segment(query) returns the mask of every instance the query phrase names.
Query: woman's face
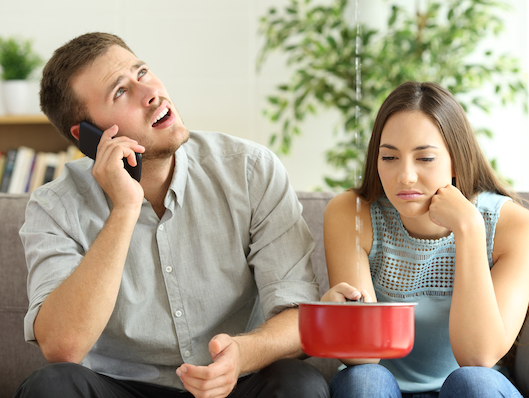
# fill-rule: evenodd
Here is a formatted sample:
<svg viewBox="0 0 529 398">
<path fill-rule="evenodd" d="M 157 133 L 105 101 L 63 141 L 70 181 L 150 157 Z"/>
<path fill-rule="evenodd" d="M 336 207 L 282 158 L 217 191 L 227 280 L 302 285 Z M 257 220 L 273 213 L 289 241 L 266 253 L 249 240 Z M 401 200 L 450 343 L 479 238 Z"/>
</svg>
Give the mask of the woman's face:
<svg viewBox="0 0 529 398">
<path fill-rule="evenodd" d="M 436 194 L 437 190 L 450 184 L 454 175 L 450 156 L 444 140 L 436 124 L 427 116 L 423 113 L 418 111 L 401 111 L 389 117 L 382 131 L 379 149 L 378 164 L 379 176 L 386 196 L 399 212 L 406 226 L 406 219 L 414 219 L 427 215 L 432 197 Z"/>
</svg>

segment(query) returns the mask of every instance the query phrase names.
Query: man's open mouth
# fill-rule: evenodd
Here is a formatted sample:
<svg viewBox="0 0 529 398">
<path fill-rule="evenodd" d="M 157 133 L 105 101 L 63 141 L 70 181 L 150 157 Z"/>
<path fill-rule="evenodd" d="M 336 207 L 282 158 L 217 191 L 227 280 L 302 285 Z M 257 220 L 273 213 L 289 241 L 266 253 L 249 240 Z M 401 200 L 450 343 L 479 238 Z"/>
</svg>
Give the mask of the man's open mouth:
<svg viewBox="0 0 529 398">
<path fill-rule="evenodd" d="M 152 125 L 152 127 L 155 127 L 161 124 L 169 118 L 171 114 L 171 110 L 168 108 L 167 108 L 162 112 L 158 116 L 156 120 Z"/>
</svg>

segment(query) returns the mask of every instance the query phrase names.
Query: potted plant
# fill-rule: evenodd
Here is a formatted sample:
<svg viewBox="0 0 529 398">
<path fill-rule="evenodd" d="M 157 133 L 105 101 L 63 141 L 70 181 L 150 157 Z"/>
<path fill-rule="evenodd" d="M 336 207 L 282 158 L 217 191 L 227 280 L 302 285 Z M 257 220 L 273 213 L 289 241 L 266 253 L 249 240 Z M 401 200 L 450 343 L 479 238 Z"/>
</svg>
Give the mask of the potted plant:
<svg viewBox="0 0 529 398">
<path fill-rule="evenodd" d="M 42 65 L 42 59 L 34 52 L 31 41 L 12 37 L 6 39 L 0 38 L 0 61 L 3 98 L 5 107 L 8 114 L 21 114 L 26 113 L 28 98 L 28 79 L 38 66 Z"/>
<path fill-rule="evenodd" d="M 527 112 L 527 90 L 524 73 L 520 68 L 518 59 L 482 47 L 484 37 L 497 34 L 504 28 L 498 12 L 508 8 L 504 1 L 462 0 L 429 0 L 425 9 L 411 12 L 396 4 L 388 5 L 391 11 L 386 31 L 379 31 L 364 25 L 351 23 L 345 9 L 354 2 L 346 0 L 333 0 L 329 5 L 313 4 L 312 0 L 291 0 L 283 10 L 273 8 L 261 19 L 260 32 L 265 39 L 258 64 L 262 65 L 264 59 L 271 51 L 280 51 L 287 55 L 287 63 L 293 70 L 290 80 L 277 88 L 277 93 L 268 98 L 268 107 L 265 112 L 271 121 L 278 124 L 279 132 L 272 135 L 271 145 L 288 154 L 296 136 L 301 134 L 300 124 L 309 115 L 324 109 L 335 109 L 342 116 L 337 128 L 342 138 L 327 154 L 327 162 L 337 169 L 339 175 L 326 178 L 328 187 L 342 189 L 355 185 L 357 177 L 362 171 L 364 157 L 376 113 L 383 100 L 394 88 L 408 80 L 437 82 L 450 90 L 466 110 L 476 108 L 488 112 L 497 104 L 484 100 L 483 90 L 492 90 L 499 103 L 518 101 Z M 492 131 L 480 126 L 475 132 L 492 136 Z"/>
</svg>

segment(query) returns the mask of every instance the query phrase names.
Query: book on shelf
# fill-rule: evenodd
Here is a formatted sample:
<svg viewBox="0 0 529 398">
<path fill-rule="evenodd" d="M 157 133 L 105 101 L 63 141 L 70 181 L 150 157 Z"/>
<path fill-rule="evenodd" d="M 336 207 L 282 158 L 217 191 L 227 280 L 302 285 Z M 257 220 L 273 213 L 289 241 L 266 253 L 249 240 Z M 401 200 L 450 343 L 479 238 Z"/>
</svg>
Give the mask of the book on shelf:
<svg viewBox="0 0 529 398">
<path fill-rule="evenodd" d="M 58 153 L 44 152 L 37 152 L 31 148 L 23 146 L 16 149 L 11 149 L 6 152 L 0 152 L 0 192 L 9 193 L 30 193 L 40 186 L 57 178 L 62 172 L 65 163 L 69 161 L 85 156 L 73 145 L 66 150 Z"/>
<path fill-rule="evenodd" d="M 12 177 L 14 164 L 16 159 L 17 151 L 16 149 L 11 149 L 7 151 L 6 156 L 5 162 L 4 171 L 2 175 L 2 181 L 0 185 L 0 192 L 4 192 L 7 193 L 10 185 L 11 177 Z"/>
<path fill-rule="evenodd" d="M 4 173 L 6 161 L 6 154 L 1 151 L 0 152 L 0 186 L 1 188 L 2 178 L 2 177 Z"/>
<path fill-rule="evenodd" d="M 22 146 L 17 150 L 10 181 L 8 188 L 8 193 L 22 193 L 26 192 L 27 185 L 28 181 L 31 171 L 35 154 L 34 150 L 30 148 Z"/>
</svg>

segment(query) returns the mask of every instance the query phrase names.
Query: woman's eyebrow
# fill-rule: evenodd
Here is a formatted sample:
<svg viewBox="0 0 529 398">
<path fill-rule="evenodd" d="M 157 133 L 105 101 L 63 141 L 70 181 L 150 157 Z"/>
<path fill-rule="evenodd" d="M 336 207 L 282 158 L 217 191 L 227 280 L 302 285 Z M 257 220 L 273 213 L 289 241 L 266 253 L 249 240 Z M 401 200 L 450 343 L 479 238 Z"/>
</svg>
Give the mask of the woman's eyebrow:
<svg viewBox="0 0 529 398">
<path fill-rule="evenodd" d="M 437 149 L 438 147 L 434 145 L 423 145 L 413 148 L 413 151 L 418 151 L 432 148 Z M 398 150 L 398 148 L 393 145 L 389 144 L 382 144 L 378 147 L 381 148 L 386 148 L 392 150 Z"/>
<path fill-rule="evenodd" d="M 434 145 L 421 145 L 423 146 L 419 146 L 413 149 L 415 151 L 423 150 L 433 148 L 433 149 L 437 149 L 438 147 Z"/>
</svg>

